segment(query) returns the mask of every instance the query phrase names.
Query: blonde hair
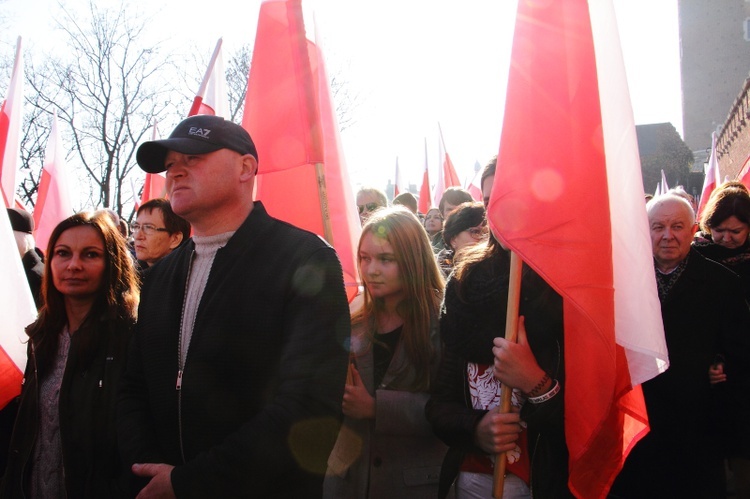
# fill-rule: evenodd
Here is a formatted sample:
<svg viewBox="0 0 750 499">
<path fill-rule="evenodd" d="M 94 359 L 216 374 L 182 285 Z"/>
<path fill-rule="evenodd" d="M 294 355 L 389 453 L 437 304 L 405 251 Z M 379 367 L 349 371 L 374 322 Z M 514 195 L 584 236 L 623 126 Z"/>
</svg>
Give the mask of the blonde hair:
<svg viewBox="0 0 750 499">
<path fill-rule="evenodd" d="M 407 357 L 416 374 L 417 383 L 414 389 L 420 391 L 429 389 L 430 365 L 433 352 L 430 340 L 431 322 L 437 318 L 442 300 L 444 285 L 444 279 L 436 262 L 427 233 L 416 216 L 402 206 L 376 211 L 364 226 L 358 247 L 358 251 L 366 234 L 371 234 L 386 239 L 393 249 L 404 291 L 404 298 L 397 306 L 396 311 L 403 322 L 401 337 Z M 353 313 L 351 318 L 353 326 L 364 325 L 369 340 L 374 342 L 374 332 L 377 315 L 383 311 L 383 301 L 372 297 L 365 286 L 363 305 Z"/>
</svg>

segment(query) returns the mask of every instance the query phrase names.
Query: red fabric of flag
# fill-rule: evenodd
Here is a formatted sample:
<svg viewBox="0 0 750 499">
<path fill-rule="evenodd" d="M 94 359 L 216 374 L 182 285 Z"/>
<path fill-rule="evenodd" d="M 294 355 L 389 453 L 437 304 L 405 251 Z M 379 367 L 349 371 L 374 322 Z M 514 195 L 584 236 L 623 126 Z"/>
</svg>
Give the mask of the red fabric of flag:
<svg viewBox="0 0 750 499">
<path fill-rule="evenodd" d="M 439 131 L 439 164 L 438 177 L 434 192 L 432 197 L 435 202 L 439 203 L 445 190 L 450 187 L 461 187 L 461 183 L 459 179 L 449 155 L 446 149 L 440 125 L 438 125 Z"/>
<path fill-rule="evenodd" d="M 630 387 L 664 370 L 666 354 L 650 250 L 632 119 L 612 111 L 610 101 L 629 101 L 626 94 L 601 103 L 596 55 L 616 41 L 617 26 L 613 21 L 603 32 L 615 39 L 594 41 L 587 0 L 540 2 L 520 0 L 518 8 L 501 141 L 488 215 L 493 232 L 562 295 L 564 304 L 566 386 L 565 393 L 565 429 L 569 455 L 569 487 L 576 496 L 588 498 L 605 497 L 629 450 L 647 431 L 647 417 L 641 391 Z M 621 80 L 624 89 L 624 72 L 611 71 L 607 77 Z M 610 1 L 596 1 L 607 5 L 609 19 L 614 19 Z M 613 118 L 613 128 L 603 122 L 603 115 Z"/>
<path fill-rule="evenodd" d="M 270 215 L 324 237 L 336 249 L 343 268 L 345 284 L 350 301 L 356 294 L 359 284 L 355 253 L 361 229 L 342 149 L 328 81 L 320 47 L 306 39 L 300 0 L 267 0 L 261 4 L 242 124 L 254 140 L 259 154 L 259 173 L 256 180 L 256 198 L 263 202 Z"/>
<path fill-rule="evenodd" d="M 418 209 L 420 213 L 426 214 L 430 207 L 432 207 L 431 189 L 430 188 L 428 166 L 427 145 L 425 139 L 425 162 L 422 183 L 420 189 Z"/>
</svg>

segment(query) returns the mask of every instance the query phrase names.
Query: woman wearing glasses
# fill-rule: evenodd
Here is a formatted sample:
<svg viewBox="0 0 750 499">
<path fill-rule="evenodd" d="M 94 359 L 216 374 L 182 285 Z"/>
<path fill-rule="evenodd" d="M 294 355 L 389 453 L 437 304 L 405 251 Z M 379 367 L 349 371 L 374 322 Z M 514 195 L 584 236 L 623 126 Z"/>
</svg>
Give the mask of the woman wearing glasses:
<svg viewBox="0 0 750 499">
<path fill-rule="evenodd" d="M 136 222 L 131 225 L 131 229 L 133 236 L 135 254 L 142 272 L 170 253 L 190 237 L 190 224 L 185 220 L 174 213 L 168 200 L 161 198 L 149 200 L 138 208 Z"/>
<path fill-rule="evenodd" d="M 436 256 L 439 265 L 446 279 L 453 269 L 457 255 L 460 257 L 460 252 L 466 248 L 482 241 L 486 241 L 488 236 L 488 230 L 485 219 L 485 209 L 482 202 L 466 202 L 461 204 L 453 211 L 446 218 L 442 233 L 446 248 L 440 251 Z"/>
<path fill-rule="evenodd" d="M 363 304 L 352 316 L 351 348 L 352 362 L 343 398 L 342 409 L 345 419 L 329 461 L 323 497 L 353 499 L 402 497 L 412 499 L 436 497 L 439 471 L 446 448 L 434 435 L 424 415 L 424 407 L 437 370 L 440 344 L 437 321 L 443 290 L 443 278 L 436 264 L 427 235 L 417 218 L 410 212 L 401 207 L 379 210 L 371 216 L 363 229 L 358 248 L 359 270 L 365 287 Z"/>
</svg>

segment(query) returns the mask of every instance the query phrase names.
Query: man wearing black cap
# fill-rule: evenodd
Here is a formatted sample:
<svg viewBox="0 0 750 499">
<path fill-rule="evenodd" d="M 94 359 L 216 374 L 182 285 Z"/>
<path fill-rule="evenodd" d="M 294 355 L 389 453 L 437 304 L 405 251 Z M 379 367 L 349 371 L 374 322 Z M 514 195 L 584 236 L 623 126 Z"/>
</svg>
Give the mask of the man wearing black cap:
<svg viewBox="0 0 750 499">
<path fill-rule="evenodd" d="M 341 267 L 334 250 L 319 237 L 268 216 L 262 204 L 251 197 L 259 158 L 250 136 L 240 126 L 215 116 L 192 116 L 179 124 L 168 139 L 143 143 L 137 153 L 137 161 L 143 170 L 154 173 L 166 170 L 167 189 L 174 212 L 190 222 L 195 236 L 155 265 L 143 285 L 138 323 L 118 404 L 118 431 L 123 457 L 135 475 L 142 477 L 143 496 L 176 497 L 320 497 L 327 458 L 336 436 L 348 357 L 343 341 L 349 337 L 349 320 Z"/>
<path fill-rule="evenodd" d="M 21 258 L 26 275 L 37 309 L 41 307 L 41 294 L 40 292 L 44 265 L 40 252 L 36 249 L 33 235 L 34 227 L 33 217 L 27 212 L 23 210 L 14 208 L 7 208 L 7 212 Z"/>
</svg>

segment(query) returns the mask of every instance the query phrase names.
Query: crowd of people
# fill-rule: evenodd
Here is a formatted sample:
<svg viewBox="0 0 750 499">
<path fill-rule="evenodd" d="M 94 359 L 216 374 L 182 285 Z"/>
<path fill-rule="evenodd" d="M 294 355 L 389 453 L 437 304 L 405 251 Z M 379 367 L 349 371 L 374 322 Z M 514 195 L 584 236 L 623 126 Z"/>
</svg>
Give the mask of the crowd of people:
<svg viewBox="0 0 750 499">
<path fill-rule="evenodd" d="M 166 172 L 168 199 L 154 199 L 140 206 L 131 229 L 107 211 L 75 214 L 56 226 L 43 253 L 34 247 L 32 218 L 21 210 L 7 210 L 39 314 L 26 331 L 28 360 L 20 395 L 0 413 L 0 498 L 200 497 L 485 498 L 493 495 L 493 475 L 499 459 L 506 459 L 503 498 L 570 498 L 564 403 L 566 379 L 562 297 L 530 268 L 523 266 L 517 342 L 504 339 L 511 254 L 489 230 L 485 213 L 494 181 L 496 159 L 489 161 L 481 176 L 482 203 L 460 188 L 447 189 L 436 207 L 419 214 L 415 196 L 404 192 L 390 203 L 382 190 L 364 187 L 355 197 L 363 230 L 355 253 L 362 283 L 362 294 L 349 305 L 336 252 L 319 237 L 274 218 L 252 194 L 260 155 L 245 129 L 217 116 L 193 116 L 180 123 L 167 139 L 146 142 L 137 150 L 138 165 L 148 173 Z M 655 197 L 646 205 L 670 368 L 642 385 L 651 431 L 633 447 L 609 494 L 614 498 L 682 497 L 727 498 L 727 465 L 736 498 L 750 498 L 750 195 L 744 185 L 729 181 L 714 192 L 697 227 L 694 208 L 678 191 Z M 510 412 L 501 411 L 501 387 L 512 389 Z"/>
</svg>

